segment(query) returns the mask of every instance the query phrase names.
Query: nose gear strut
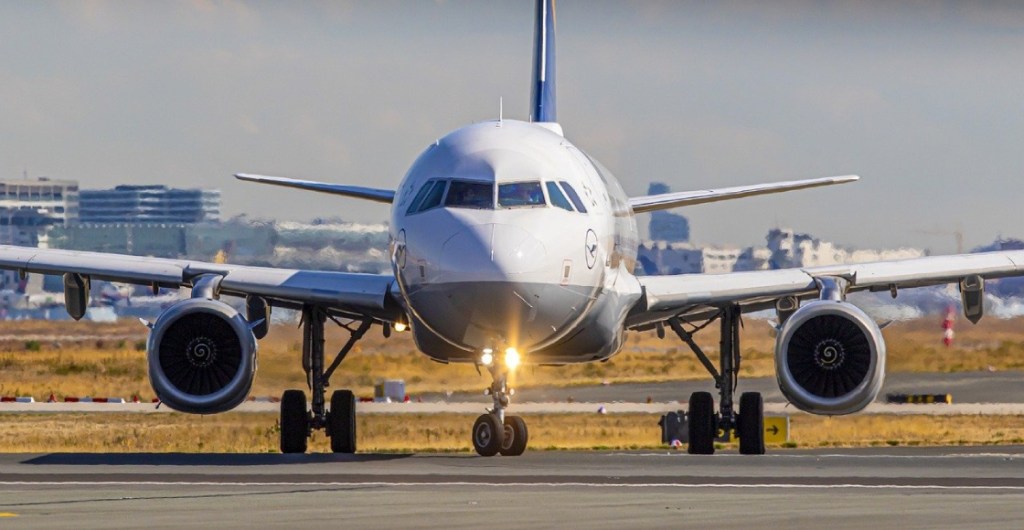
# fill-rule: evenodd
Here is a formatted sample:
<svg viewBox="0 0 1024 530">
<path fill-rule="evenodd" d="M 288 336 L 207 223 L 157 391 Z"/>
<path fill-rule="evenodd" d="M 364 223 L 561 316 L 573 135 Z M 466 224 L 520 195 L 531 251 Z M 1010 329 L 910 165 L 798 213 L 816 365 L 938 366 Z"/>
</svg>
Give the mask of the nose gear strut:
<svg viewBox="0 0 1024 530">
<path fill-rule="evenodd" d="M 528 441 L 528 430 L 522 417 L 505 414 L 505 409 L 509 406 L 514 390 L 508 387 L 508 367 L 501 361 L 496 360 L 487 368 L 492 378 L 492 383 L 486 391 L 492 398 L 492 408 L 475 420 L 472 432 L 472 442 L 475 450 L 482 456 L 493 456 L 499 453 L 504 456 L 519 456 L 525 451 Z"/>
</svg>

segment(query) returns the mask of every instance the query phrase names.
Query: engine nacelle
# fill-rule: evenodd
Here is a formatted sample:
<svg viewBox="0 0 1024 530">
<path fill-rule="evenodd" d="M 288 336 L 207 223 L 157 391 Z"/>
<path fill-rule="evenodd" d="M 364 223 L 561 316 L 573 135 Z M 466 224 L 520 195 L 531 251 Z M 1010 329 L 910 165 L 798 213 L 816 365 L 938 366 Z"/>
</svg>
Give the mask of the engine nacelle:
<svg viewBox="0 0 1024 530">
<path fill-rule="evenodd" d="M 885 344 L 880 329 L 875 322 L 857 307 L 843 301 L 821 300 L 807 303 L 788 318 L 777 336 L 775 361 L 778 382 L 783 395 L 799 409 L 816 414 L 841 415 L 860 411 L 876 398 L 884 382 Z"/>
<path fill-rule="evenodd" d="M 163 312 L 152 327 L 148 342 L 148 362 L 151 385 L 162 403 L 177 411 L 200 414 L 215 413 L 232 409 L 246 399 L 252 386 L 256 369 L 257 342 L 246 319 L 230 306 L 218 300 L 199 298 L 193 298 L 178 302 Z"/>
</svg>

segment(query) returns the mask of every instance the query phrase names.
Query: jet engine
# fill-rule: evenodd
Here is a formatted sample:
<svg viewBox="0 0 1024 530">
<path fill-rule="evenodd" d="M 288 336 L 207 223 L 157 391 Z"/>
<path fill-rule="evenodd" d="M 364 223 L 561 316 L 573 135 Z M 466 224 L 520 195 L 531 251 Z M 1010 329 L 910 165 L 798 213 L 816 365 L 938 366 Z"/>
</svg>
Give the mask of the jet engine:
<svg viewBox="0 0 1024 530">
<path fill-rule="evenodd" d="M 246 399 L 255 376 L 257 343 L 249 324 L 243 316 L 230 306 L 218 300 L 203 298 L 193 298 L 178 302 L 163 312 L 152 327 L 148 342 L 148 359 L 150 382 L 157 396 L 164 404 L 177 411 L 200 414 L 216 413 L 232 409 Z"/>
<path fill-rule="evenodd" d="M 776 372 L 781 391 L 788 400 L 801 410 L 817 414 L 840 415 L 860 411 L 874 400 L 881 388 L 884 379 L 885 345 L 880 329 L 874 321 L 858 308 L 846 302 L 829 300 L 820 300 L 807 303 L 788 318 L 779 331 L 776 346 Z"/>
</svg>

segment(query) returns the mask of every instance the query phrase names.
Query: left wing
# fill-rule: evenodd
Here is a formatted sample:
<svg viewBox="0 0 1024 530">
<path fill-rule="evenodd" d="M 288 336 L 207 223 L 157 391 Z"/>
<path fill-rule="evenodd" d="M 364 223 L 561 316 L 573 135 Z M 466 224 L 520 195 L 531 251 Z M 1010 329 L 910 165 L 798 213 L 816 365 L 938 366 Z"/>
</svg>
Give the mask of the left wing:
<svg viewBox="0 0 1024 530">
<path fill-rule="evenodd" d="M 816 267 L 811 268 L 740 272 L 719 275 L 695 274 L 637 277 L 645 292 L 640 304 L 627 319 L 627 325 L 632 328 L 641 327 L 674 317 L 705 312 L 725 304 L 738 303 L 747 311 L 769 307 L 778 299 L 786 296 L 809 297 L 818 294 L 818 280 L 822 278 L 840 278 L 847 283 L 849 292 L 864 290 L 882 291 L 959 282 L 972 276 L 990 279 L 1014 276 L 1024 276 L 1024 250 L 930 257 L 893 261 Z"/>
<path fill-rule="evenodd" d="M 281 307 L 299 308 L 305 304 L 318 304 L 342 313 L 358 316 L 369 316 L 392 321 L 400 317 L 400 309 L 391 292 L 394 276 L 385 275 L 285 269 L 219 264 L 196 261 L 132 256 L 116 254 L 9 246 L 0 245 L 0 268 L 17 270 L 23 273 L 37 273 L 52 274 L 73 273 L 96 279 L 169 288 L 192 287 L 195 280 L 205 275 L 220 275 L 219 293 L 233 295 L 256 295 L 266 298 L 269 303 Z"/>
<path fill-rule="evenodd" d="M 634 213 L 639 213 L 705 203 L 721 201 L 751 196 L 783 192 L 853 182 L 859 180 L 859 175 L 842 176 L 742 186 L 669 193 L 656 195 L 643 196 L 630 198 L 628 202 Z"/>
</svg>

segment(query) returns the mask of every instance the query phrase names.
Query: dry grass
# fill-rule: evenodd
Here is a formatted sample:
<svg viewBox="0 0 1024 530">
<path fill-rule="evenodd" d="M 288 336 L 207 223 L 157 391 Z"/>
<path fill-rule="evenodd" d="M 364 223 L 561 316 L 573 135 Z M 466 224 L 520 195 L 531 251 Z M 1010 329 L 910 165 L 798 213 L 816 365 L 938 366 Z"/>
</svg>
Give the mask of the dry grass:
<svg viewBox="0 0 1024 530">
<path fill-rule="evenodd" d="M 152 397 L 147 377 L 144 347 L 146 329 L 134 322 L 111 324 L 52 322 L 0 322 L 0 395 L 31 395 L 44 400 L 52 391 L 59 398 L 66 396 Z M 941 344 L 940 318 L 894 324 L 885 330 L 889 353 L 888 368 L 890 372 L 949 372 L 993 369 L 1006 370 L 1024 369 L 1024 335 L 1020 332 L 1024 319 L 998 320 L 990 318 L 975 327 L 961 321 L 955 346 L 948 349 Z M 490 383 L 487 375 L 479 376 L 471 365 L 439 365 L 417 352 L 407 332 L 385 340 L 376 327 L 354 350 L 335 375 L 333 388 L 351 388 L 359 395 L 371 395 L 373 383 L 380 378 L 404 378 L 410 393 L 450 390 L 480 390 Z M 524 367 L 517 375 L 516 386 L 585 385 L 603 382 L 653 382 L 704 378 L 708 376 L 688 349 L 671 334 L 661 341 L 652 333 L 631 333 L 623 351 L 609 362 L 557 367 Z M 298 328 L 277 325 L 260 345 L 259 367 L 253 395 L 278 395 L 284 389 L 306 386 L 300 363 L 302 343 Z M 773 340 L 767 323 L 750 319 L 742 333 L 744 357 L 742 372 L 743 377 L 773 376 Z M 698 334 L 697 340 L 710 355 L 717 351 L 717 331 L 713 327 Z M 338 348 L 346 335 L 330 330 L 328 348 Z M 75 336 L 87 336 L 87 340 L 70 340 Z"/>
<path fill-rule="evenodd" d="M 71 413 L 65 414 L 0 414 L 0 452 L 202 452 L 253 453 L 278 451 L 277 415 L 270 413 L 230 413 L 214 416 L 193 416 L 175 413 L 153 414 L 125 413 Z M 791 447 L 824 447 L 1015 444 L 1024 443 L 1024 418 L 1013 416 L 910 416 L 865 415 L 826 418 L 800 414 L 791 418 Z M 657 416 L 648 414 L 546 414 L 525 416 L 529 426 L 531 450 L 592 449 L 639 449 L 662 448 Z M 469 433 L 474 416 L 453 414 L 393 415 L 363 414 L 359 417 L 358 444 L 362 452 L 445 451 L 470 451 Z M 329 451 L 327 439 L 318 431 L 310 444 L 311 452 Z"/>
</svg>

